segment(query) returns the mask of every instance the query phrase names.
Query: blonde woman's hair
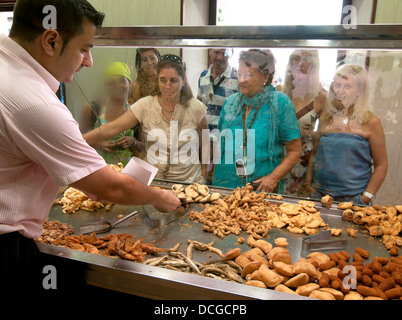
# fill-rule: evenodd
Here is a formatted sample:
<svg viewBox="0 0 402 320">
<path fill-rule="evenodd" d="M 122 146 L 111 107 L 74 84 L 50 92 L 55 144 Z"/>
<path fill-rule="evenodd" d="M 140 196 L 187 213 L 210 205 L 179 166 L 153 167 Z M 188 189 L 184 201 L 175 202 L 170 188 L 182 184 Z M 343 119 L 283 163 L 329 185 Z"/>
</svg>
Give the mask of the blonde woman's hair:
<svg viewBox="0 0 402 320">
<path fill-rule="evenodd" d="M 288 96 L 288 97 L 292 97 L 292 90 L 294 89 L 292 71 L 292 60 L 294 56 L 302 56 L 303 53 L 308 53 L 311 58 L 311 65 L 309 71 L 309 90 L 308 95 L 309 101 L 313 101 L 319 94 L 323 87 L 320 80 L 320 62 L 319 57 L 318 50 L 312 49 L 296 49 L 291 54 L 286 68 L 286 72 L 284 82 L 282 89 L 282 92 Z"/>
<path fill-rule="evenodd" d="M 335 94 L 333 88 L 333 84 L 336 77 L 340 77 L 345 79 L 354 78 L 359 90 L 359 93 L 354 106 L 352 115 L 350 115 L 350 118 L 360 124 L 363 124 L 369 121 L 373 114 L 372 110 L 369 103 L 369 95 L 368 74 L 365 69 L 358 65 L 349 64 L 345 64 L 338 68 L 336 72 L 330 87 L 327 98 L 325 109 L 322 115 L 323 120 L 331 121 L 334 115 L 336 115 L 340 111 L 332 104 L 335 99 Z"/>
</svg>

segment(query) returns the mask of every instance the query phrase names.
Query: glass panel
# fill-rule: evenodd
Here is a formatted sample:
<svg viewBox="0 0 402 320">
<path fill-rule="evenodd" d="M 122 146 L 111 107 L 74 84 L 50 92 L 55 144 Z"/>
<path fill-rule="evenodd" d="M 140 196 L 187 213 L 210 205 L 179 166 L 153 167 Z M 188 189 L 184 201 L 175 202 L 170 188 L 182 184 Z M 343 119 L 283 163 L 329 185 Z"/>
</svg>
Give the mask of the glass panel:
<svg viewBox="0 0 402 320">
<path fill-rule="evenodd" d="M 258 186 L 262 179 L 286 160 L 286 148 L 291 155 L 298 135 L 293 131 L 294 121 L 299 126 L 302 138 L 302 159 L 294 165 L 279 185 L 273 182 L 274 188 L 270 189 L 271 181 L 267 178 L 261 181 L 266 190 L 299 197 L 314 196 L 319 200 L 321 193 L 310 194 L 310 179 L 315 190 L 335 196 L 358 196 L 365 190 L 378 195 L 375 203 L 392 205 L 401 204 L 402 172 L 400 167 L 402 132 L 399 122 L 402 116 L 400 102 L 402 98 L 402 50 L 360 50 L 271 48 L 275 63 L 269 102 L 261 94 L 264 81 L 268 81 L 272 66 L 262 58 L 251 61 L 239 61 L 239 57 L 250 48 L 228 48 L 165 47 L 157 49 L 162 54 L 180 55 L 186 66 L 186 78 L 177 73 L 164 73 L 154 84 L 161 88 L 158 98 L 146 100 L 145 105 L 134 104 L 133 108 L 138 108 L 134 114 L 143 126 L 136 131 L 137 145 L 146 146 L 146 151 L 135 150 L 134 154 L 144 158 L 160 168 L 159 178 L 181 182 L 192 182 L 201 177 L 202 169 L 209 171 L 216 165 L 215 180 L 211 173 L 204 175 L 207 183 L 227 187 L 235 187 L 250 181 Z M 66 85 L 66 101 L 84 133 L 95 124 L 85 125 L 85 118 L 89 116 L 88 102 L 77 85 L 78 81 L 88 99 L 100 107 L 98 113 L 106 117 L 106 123 L 123 113 L 132 102 L 132 83 L 117 82 L 105 75 L 105 70 L 115 60 L 126 64 L 133 82 L 138 78 L 135 62 L 136 48 L 96 47 L 92 51 L 94 66 L 75 75 L 76 81 Z M 184 116 L 178 147 L 169 154 L 171 133 L 178 128 L 180 121 L 180 107 L 168 102 L 178 77 L 180 87 L 187 82 L 195 98 L 199 97 L 208 108 L 209 127 L 198 126 L 205 113 L 195 105 L 190 105 L 191 115 Z M 226 73 L 223 81 L 213 72 L 212 84 L 208 70 L 209 64 Z M 314 150 L 315 157 L 310 162 L 312 175 L 306 176 L 309 158 Z M 120 95 L 121 107 L 113 109 L 113 99 L 118 100 Z M 227 73 L 226 62 L 233 68 L 233 73 Z M 132 126 L 121 128 L 122 133 L 138 122 L 133 121 Z M 115 68 L 114 72 L 121 75 L 122 69 Z M 162 175 L 168 165 L 168 175 Z M 171 57 L 174 63 L 180 63 Z"/>
<path fill-rule="evenodd" d="M 0 34 L 4 34 L 8 35 L 11 28 L 13 17 L 13 12 L 6 12 L 8 11 L 1 12 L 0 10 Z"/>
<path fill-rule="evenodd" d="M 217 5 L 218 10 L 217 25 L 310 25 L 335 25 L 340 23 L 341 19 L 343 0 L 329 0 L 325 1 L 317 0 L 306 0 L 302 1 L 296 0 L 284 0 L 280 1 L 272 0 L 248 0 L 246 6 L 243 0 L 218 0 Z"/>
</svg>

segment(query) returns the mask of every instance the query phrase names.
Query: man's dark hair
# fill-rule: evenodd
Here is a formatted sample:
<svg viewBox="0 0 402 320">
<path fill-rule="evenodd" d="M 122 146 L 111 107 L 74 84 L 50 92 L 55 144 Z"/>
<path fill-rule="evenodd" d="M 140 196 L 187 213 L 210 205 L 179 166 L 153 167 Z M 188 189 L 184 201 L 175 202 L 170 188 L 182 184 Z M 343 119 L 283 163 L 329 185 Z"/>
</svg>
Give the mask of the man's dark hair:
<svg viewBox="0 0 402 320">
<path fill-rule="evenodd" d="M 79 34 L 83 31 L 83 25 L 84 17 L 93 23 L 96 27 L 101 27 L 104 19 L 104 13 L 99 12 L 86 0 L 17 0 L 14 8 L 13 21 L 9 36 L 21 39 L 21 40 L 30 42 L 45 31 L 43 24 L 43 20 L 48 14 L 42 12 L 45 6 L 50 5 L 55 6 L 57 13 L 57 30 L 63 40 L 63 48 L 68 43 L 71 38 Z"/>
</svg>

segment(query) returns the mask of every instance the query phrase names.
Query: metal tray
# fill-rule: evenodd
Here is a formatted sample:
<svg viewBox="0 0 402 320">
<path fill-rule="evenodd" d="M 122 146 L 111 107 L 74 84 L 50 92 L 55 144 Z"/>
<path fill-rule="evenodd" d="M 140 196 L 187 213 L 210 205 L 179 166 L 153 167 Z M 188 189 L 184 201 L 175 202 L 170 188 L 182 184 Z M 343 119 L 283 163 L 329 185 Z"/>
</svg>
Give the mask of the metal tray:
<svg viewBox="0 0 402 320">
<path fill-rule="evenodd" d="M 39 243 L 40 252 L 83 262 L 86 266 L 86 279 L 88 283 L 115 290 L 127 292 L 147 297 L 171 299 L 299 299 L 302 297 L 282 293 L 267 289 L 251 288 L 245 285 L 174 271 L 119 259 L 80 252 L 73 250 Z M 142 206 L 124 206 L 114 204 L 109 212 L 103 209 L 93 212 L 79 211 L 73 214 L 63 214 L 60 205 L 53 206 L 49 215 L 49 220 L 55 220 L 69 224 L 79 234 L 79 225 L 93 223 L 103 219 L 114 222 L 120 214 L 127 214 L 137 209 L 138 214 L 135 218 L 125 221 L 113 229 L 110 233 L 129 233 L 159 247 L 170 248 L 181 242 L 180 251 L 185 252 L 189 239 L 207 243 L 214 241 L 214 246 L 221 249 L 223 253 L 235 247 L 240 247 L 243 252 L 251 248 L 245 243 L 237 244 L 238 238 L 242 237 L 246 240 L 249 234 L 242 232 L 238 235 L 230 234 L 222 239 L 212 234 L 202 230 L 202 224 L 189 219 L 187 214 L 190 210 L 202 211 L 204 206 L 197 204 L 190 204 L 186 210 L 186 214 L 179 219 L 157 229 L 153 229 L 143 221 L 144 213 Z M 371 253 L 371 259 L 375 256 L 390 256 L 380 241 L 372 237 L 360 226 L 342 220 L 341 211 L 335 208 L 327 209 L 316 203 L 316 207 L 320 212 L 323 219 L 330 227 L 343 229 L 342 235 L 335 238 L 346 240 L 346 251 L 352 255 L 357 246 L 367 250 Z M 310 252 L 303 249 L 303 238 L 307 235 L 290 233 L 286 228 L 278 229 L 273 228 L 267 235 L 265 240 L 273 244 L 276 237 L 286 237 L 289 244 L 288 248 L 293 262 L 306 257 Z M 208 251 L 193 250 L 193 259 L 201 263 L 207 260 L 219 258 L 216 254 Z M 350 227 L 357 229 L 358 233 L 356 238 L 349 237 L 346 230 Z M 274 201 L 278 203 L 286 202 L 296 203 L 299 199 L 286 197 L 281 201 Z M 231 193 L 230 189 L 213 188 L 213 192 Z M 151 218 L 159 218 L 162 213 L 152 213 Z M 170 187 L 167 182 L 158 185 L 164 187 Z M 336 252 L 340 250 L 329 250 L 324 253 Z M 200 292 L 200 284 L 203 289 Z"/>
</svg>

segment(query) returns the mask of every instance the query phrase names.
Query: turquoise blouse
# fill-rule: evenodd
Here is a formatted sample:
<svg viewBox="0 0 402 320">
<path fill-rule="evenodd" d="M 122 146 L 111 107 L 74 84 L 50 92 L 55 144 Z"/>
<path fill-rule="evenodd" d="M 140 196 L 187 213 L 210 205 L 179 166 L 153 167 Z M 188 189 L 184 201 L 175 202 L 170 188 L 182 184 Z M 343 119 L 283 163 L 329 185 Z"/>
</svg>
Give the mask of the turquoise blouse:
<svg viewBox="0 0 402 320">
<path fill-rule="evenodd" d="M 222 187 L 235 188 L 256 180 L 271 173 L 280 163 L 284 156 L 284 144 L 288 142 L 301 137 L 294 107 L 290 99 L 284 94 L 277 91 L 273 86 L 269 85 L 265 87 L 264 91 L 248 98 L 239 92 L 231 96 L 225 100 L 220 116 L 218 126 L 220 137 L 218 145 L 219 153 L 216 162 L 213 180 L 213 185 Z M 242 178 L 237 175 L 235 164 L 236 160 L 243 160 L 247 168 L 247 176 Z M 245 105 L 253 107 L 247 118 L 247 123 L 243 122 Z M 278 185 L 278 192 L 283 194 L 283 180 Z M 243 127 L 249 129 L 246 137 Z"/>
</svg>

